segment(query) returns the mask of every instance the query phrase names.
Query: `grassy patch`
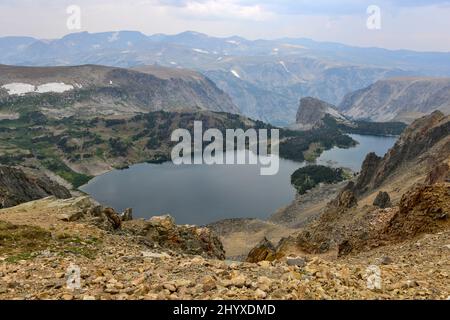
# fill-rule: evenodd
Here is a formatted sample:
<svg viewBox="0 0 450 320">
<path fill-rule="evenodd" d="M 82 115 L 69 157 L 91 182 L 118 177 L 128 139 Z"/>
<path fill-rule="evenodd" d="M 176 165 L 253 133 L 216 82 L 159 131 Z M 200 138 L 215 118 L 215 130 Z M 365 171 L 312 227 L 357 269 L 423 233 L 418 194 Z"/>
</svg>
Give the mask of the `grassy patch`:
<svg viewBox="0 0 450 320">
<path fill-rule="evenodd" d="M 45 230 L 38 227 L 30 226 L 19 226 L 6 222 L 0 221 L 0 255 L 6 256 L 6 262 L 11 263 L 16 263 L 22 260 L 29 260 L 35 258 L 42 251 L 46 250 L 62 256 L 70 255 L 83 256 L 90 259 L 94 259 L 101 243 L 100 239 L 93 237 L 89 237 L 85 239 L 67 234 L 59 234 L 52 236 L 51 232 Z"/>
<path fill-rule="evenodd" d="M 313 162 L 321 155 L 324 150 L 324 149 L 320 143 L 312 143 L 309 147 L 309 149 L 304 152 L 304 157 L 305 161 L 309 162 Z"/>
<path fill-rule="evenodd" d="M 48 244 L 51 239 L 51 233 L 38 227 L 28 226 L 18 226 L 6 222 L 0 221 L 0 254 L 4 254 L 8 255 L 6 262 L 16 262 L 22 260 L 28 260 L 32 258 L 34 252 L 46 249 Z"/>
<path fill-rule="evenodd" d="M 75 172 L 60 160 L 56 158 L 44 158 L 41 162 L 46 168 L 62 177 L 63 178 L 74 186 L 75 189 L 87 183 L 93 177 Z"/>
</svg>

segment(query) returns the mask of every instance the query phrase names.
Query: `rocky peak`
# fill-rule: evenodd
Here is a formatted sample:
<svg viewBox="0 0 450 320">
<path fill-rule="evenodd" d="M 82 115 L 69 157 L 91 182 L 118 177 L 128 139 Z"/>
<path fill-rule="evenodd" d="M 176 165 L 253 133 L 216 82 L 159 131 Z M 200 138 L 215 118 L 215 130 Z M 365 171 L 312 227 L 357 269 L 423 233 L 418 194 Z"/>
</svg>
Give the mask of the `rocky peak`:
<svg viewBox="0 0 450 320">
<path fill-rule="evenodd" d="M 323 121 L 324 117 L 328 115 L 337 120 L 344 121 L 347 119 L 337 111 L 334 106 L 328 103 L 318 99 L 311 97 L 307 97 L 300 100 L 300 106 L 297 113 L 296 120 L 296 124 L 305 130 L 307 130 L 323 126 L 324 125 Z"/>
</svg>

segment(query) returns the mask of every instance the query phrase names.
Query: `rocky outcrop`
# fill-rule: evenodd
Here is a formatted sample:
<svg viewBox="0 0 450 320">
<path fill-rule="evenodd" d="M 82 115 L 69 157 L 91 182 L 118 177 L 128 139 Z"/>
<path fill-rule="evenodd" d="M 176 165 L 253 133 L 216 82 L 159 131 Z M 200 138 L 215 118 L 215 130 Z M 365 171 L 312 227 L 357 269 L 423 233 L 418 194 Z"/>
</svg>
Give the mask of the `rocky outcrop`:
<svg viewBox="0 0 450 320">
<path fill-rule="evenodd" d="M 33 176 L 29 174 L 25 174 L 21 169 L 5 166 L 0 166 L 0 209 L 14 206 L 22 203 L 47 197 L 52 195 L 62 199 L 71 197 L 70 192 L 64 187 L 52 181 L 47 177 L 42 175 L 38 176 Z"/>
<path fill-rule="evenodd" d="M 203 228 L 194 226 L 176 226 L 174 219 L 170 216 L 164 216 L 160 217 L 154 217 L 149 220 L 136 220 L 123 223 L 123 230 L 140 238 L 142 242 L 151 247 L 155 246 L 180 252 L 193 255 L 199 255 L 212 258 L 225 259 L 225 253 L 223 246 L 218 237 L 207 228 Z"/>
<path fill-rule="evenodd" d="M 225 253 L 222 244 L 217 236 L 207 228 L 203 228 L 192 226 L 176 226 L 173 218 L 169 216 L 154 217 L 148 220 L 134 220 L 130 219 L 132 210 L 128 209 L 121 214 L 117 213 L 114 209 L 104 207 L 99 205 L 89 197 L 81 197 L 66 200 L 53 202 L 51 206 L 57 206 L 60 213 L 59 218 L 64 221 L 71 222 L 81 222 L 93 225 L 103 230 L 111 232 L 120 230 L 122 232 L 138 237 L 139 241 L 151 248 L 157 247 L 193 255 L 201 255 L 221 259 L 225 259 Z"/>
<path fill-rule="evenodd" d="M 133 212 L 132 208 L 127 208 L 120 216 L 122 221 L 132 221 L 133 219 L 133 215 L 132 211 Z"/>
<path fill-rule="evenodd" d="M 338 251 L 339 256 L 344 256 L 353 253 L 371 249 L 416 238 L 421 235 L 426 234 L 432 234 L 446 230 L 450 227 L 450 184 L 444 182 L 443 184 L 425 185 L 421 185 L 412 189 L 403 196 L 398 207 L 390 209 L 378 210 L 369 210 L 365 213 L 366 227 L 360 230 L 356 229 L 350 229 L 339 244 Z"/>
<path fill-rule="evenodd" d="M 327 205 L 320 217 L 301 230 L 297 235 L 282 240 L 278 245 L 276 255 L 277 258 L 288 255 L 290 250 L 293 248 L 302 252 L 315 254 L 318 253 L 324 253 L 337 246 L 342 240 L 342 231 L 343 221 L 351 220 L 358 203 L 355 194 L 351 191 L 353 184 L 349 183 L 339 194 L 336 198 Z"/>
<path fill-rule="evenodd" d="M 251 250 L 247 257 L 246 262 L 253 263 L 257 263 L 261 261 L 271 261 L 275 260 L 276 256 L 276 249 L 274 245 L 266 238 L 264 238 L 255 248 Z"/>
<path fill-rule="evenodd" d="M 416 187 L 404 195 L 401 200 L 397 211 L 387 225 L 384 232 L 385 237 L 389 240 L 401 240 L 407 238 L 411 238 L 424 233 L 434 233 L 445 229 L 450 226 L 450 183 L 440 183 L 433 185 L 424 185 Z"/>
<path fill-rule="evenodd" d="M 48 207 L 57 209 L 59 214 L 57 215 L 58 219 L 67 222 L 81 222 L 93 225 L 105 231 L 114 231 L 120 229 L 122 224 L 121 216 L 113 209 L 104 207 L 100 205 L 88 196 L 73 198 L 58 201 L 55 199 L 49 198 L 49 202 Z"/>
<path fill-rule="evenodd" d="M 350 190 L 343 190 L 338 196 L 331 204 L 336 206 L 338 208 L 345 209 L 349 209 L 353 207 L 357 206 L 357 199 L 354 193 Z"/>
<path fill-rule="evenodd" d="M 362 166 L 362 170 L 355 185 L 354 191 L 360 195 L 368 191 L 378 188 L 392 175 L 399 171 L 403 170 L 409 166 L 419 169 L 423 167 L 430 172 L 437 167 L 443 167 L 439 170 L 445 170 L 445 164 L 450 153 L 450 116 L 446 116 L 442 113 L 437 111 L 432 114 L 417 120 L 405 130 L 393 148 L 391 148 L 385 156 L 381 158 L 372 153 L 367 156 Z"/>
<path fill-rule="evenodd" d="M 440 183 L 432 185 L 421 185 L 413 188 L 408 192 L 404 194 L 398 206 L 384 209 L 375 206 L 349 207 L 345 205 L 341 207 L 335 206 L 339 201 L 331 203 L 319 219 L 305 228 L 298 234 L 282 241 L 277 247 L 276 251 L 273 255 L 278 259 L 293 253 L 322 254 L 333 250 L 340 257 L 414 239 L 424 234 L 434 234 L 450 229 L 450 183 Z M 344 191 L 342 195 L 348 194 L 350 191 Z"/>
<path fill-rule="evenodd" d="M 375 199 L 373 203 L 373 205 L 383 209 L 387 208 L 392 207 L 392 205 L 390 197 L 388 193 L 380 191 Z"/>
<path fill-rule="evenodd" d="M 327 116 L 329 116 L 339 122 L 347 122 L 346 118 L 337 111 L 334 106 L 328 103 L 318 99 L 310 97 L 306 97 L 301 99 L 299 108 L 297 113 L 296 120 L 296 124 L 294 127 L 301 130 L 308 130 L 321 127 L 324 125 L 323 119 Z"/>
<path fill-rule="evenodd" d="M 426 184 L 432 184 L 440 182 L 450 182 L 450 168 L 449 164 L 445 163 L 437 163 L 437 164 L 433 166 L 427 177 L 425 181 Z"/>
<path fill-rule="evenodd" d="M 437 110 L 440 110 L 448 114 L 450 111 L 450 79 L 438 78 L 396 78 L 379 81 L 366 88 L 349 94 L 344 98 L 339 107 L 340 111 L 353 118 L 357 118 L 370 119 L 374 121 L 403 121 L 410 124 L 413 120 Z"/>
<path fill-rule="evenodd" d="M 359 175 L 354 189 L 357 193 L 361 194 L 367 191 L 372 180 L 376 173 L 376 171 L 380 164 L 382 160 L 382 158 L 373 153 L 374 152 L 368 154 L 362 164 L 361 171 Z"/>
</svg>

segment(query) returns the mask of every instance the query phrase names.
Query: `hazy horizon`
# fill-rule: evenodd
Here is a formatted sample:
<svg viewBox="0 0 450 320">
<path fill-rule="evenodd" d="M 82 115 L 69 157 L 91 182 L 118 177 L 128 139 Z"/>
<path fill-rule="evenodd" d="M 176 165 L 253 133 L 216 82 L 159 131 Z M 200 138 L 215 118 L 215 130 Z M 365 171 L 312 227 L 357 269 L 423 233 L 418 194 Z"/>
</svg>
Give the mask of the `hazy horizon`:
<svg viewBox="0 0 450 320">
<path fill-rule="evenodd" d="M 306 38 L 322 42 L 334 42 L 361 47 L 376 47 L 394 50 L 403 49 L 418 51 L 450 52 L 450 0 L 404 0 L 400 1 L 386 0 L 371 1 L 365 0 L 346 0 L 338 2 L 329 0 L 220 0 L 132 0 L 125 2 L 106 0 L 86 1 L 88 0 L 62 1 L 40 0 L 35 1 L 23 0 L 0 0 L 0 37 L 11 36 L 29 36 L 40 39 L 56 39 L 70 33 L 86 31 L 93 33 L 113 31 L 132 30 L 139 31 L 147 35 L 158 34 L 176 34 L 189 30 L 207 34 L 216 37 L 227 37 L 235 35 L 251 40 L 259 39 Z M 73 4 L 81 8 L 81 29 L 69 30 L 66 23 L 70 15 L 66 9 Z M 374 5 L 380 9 L 380 29 L 367 29 L 367 21 L 371 15 L 366 9 Z"/>
<path fill-rule="evenodd" d="M 323 40 L 323 41 L 311 38 L 305 37 L 291 37 L 269 38 L 257 38 L 251 39 L 238 34 L 234 34 L 227 36 L 213 36 L 207 33 L 199 31 L 193 30 L 187 30 L 175 33 L 160 33 L 148 34 L 143 32 L 139 30 L 110 30 L 108 31 L 93 32 L 87 31 L 71 32 L 56 38 L 41 38 L 28 35 L 13 35 L 15 36 L 5 35 L 6 36 L 1 35 L 0 38 L 17 37 L 30 37 L 40 41 L 53 41 L 64 38 L 64 37 L 75 34 L 87 33 L 90 34 L 113 33 L 118 32 L 136 32 L 144 34 L 146 36 L 164 35 L 171 36 L 175 36 L 180 34 L 189 32 L 207 35 L 207 36 L 215 38 L 227 38 L 238 37 L 247 40 L 252 41 L 265 40 L 270 41 L 274 41 L 286 39 L 305 39 L 320 43 L 332 43 L 344 45 L 351 47 L 360 48 L 372 48 L 383 49 L 393 51 L 402 51 L 402 50 L 418 52 L 427 53 L 450 53 L 450 51 L 428 50 L 418 50 L 406 48 L 402 48 L 396 49 L 377 46 L 368 46 L 353 44 L 346 43 L 335 41 L 329 40 L 331 41 Z"/>
</svg>

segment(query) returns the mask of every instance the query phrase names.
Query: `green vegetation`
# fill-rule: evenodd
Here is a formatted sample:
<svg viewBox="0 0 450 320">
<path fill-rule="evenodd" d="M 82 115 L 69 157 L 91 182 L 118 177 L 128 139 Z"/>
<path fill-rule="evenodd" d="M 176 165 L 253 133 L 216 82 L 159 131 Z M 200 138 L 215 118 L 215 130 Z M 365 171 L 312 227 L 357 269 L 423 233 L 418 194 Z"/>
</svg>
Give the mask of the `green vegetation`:
<svg viewBox="0 0 450 320">
<path fill-rule="evenodd" d="M 349 148 L 354 146 L 358 143 L 350 137 L 342 133 L 338 130 L 330 128 L 322 128 L 322 129 L 300 132 L 284 130 L 280 133 L 280 138 L 284 140 L 280 145 L 280 156 L 286 159 L 288 159 L 301 162 L 306 160 L 311 161 L 315 160 L 324 150 L 328 150 L 336 146 L 342 148 Z M 311 151 L 311 145 L 317 146 L 313 149 L 313 153 L 307 151 Z"/>
<path fill-rule="evenodd" d="M 6 262 L 11 263 L 16 263 L 22 260 L 29 260 L 34 258 L 39 255 L 42 251 L 47 250 L 63 256 L 72 255 L 84 256 L 90 259 L 94 259 L 98 249 L 102 241 L 94 237 L 89 237 L 85 239 L 64 234 L 58 234 L 54 237 L 50 232 L 38 227 L 22 225 L 14 225 L 8 222 L 0 221 L 0 255 L 6 256 Z"/>
<path fill-rule="evenodd" d="M 340 168 L 332 168 L 324 166 L 313 165 L 302 168 L 294 172 L 291 177 L 291 183 L 297 190 L 299 194 L 305 194 L 308 190 L 312 189 L 316 186 L 321 183 L 328 183 L 328 184 L 340 182 L 346 179 L 346 175 L 344 170 Z"/>
<path fill-rule="evenodd" d="M 61 160 L 54 158 L 44 158 L 41 162 L 46 168 L 62 177 L 63 178 L 74 186 L 74 188 L 78 188 L 88 182 L 92 179 L 92 177 L 84 174 L 77 173 L 72 170 L 65 164 Z"/>
<path fill-rule="evenodd" d="M 170 151 L 174 144 L 171 140 L 173 130 L 183 128 L 193 132 L 195 121 L 202 121 L 204 130 L 217 127 L 224 135 L 226 129 L 272 129 L 276 128 L 260 121 L 251 121 L 238 115 L 219 112 L 185 112 L 173 113 L 162 111 L 141 114 L 128 118 L 79 118 L 71 117 L 60 119 L 54 119 L 32 109 L 21 113 L 20 119 L 0 121 L 0 163 L 12 165 L 30 165 L 36 168 L 44 167 L 60 176 L 77 188 L 88 182 L 92 177 L 72 170 L 83 165 L 88 158 L 94 163 L 106 163 L 114 167 L 125 167 L 130 164 L 141 162 L 159 163 L 170 159 Z M 280 157 L 297 161 L 312 161 L 324 151 L 335 146 L 344 148 L 354 146 L 356 142 L 336 128 L 327 128 L 305 132 L 300 132 L 280 129 Z"/>
<path fill-rule="evenodd" d="M 313 162 L 321 155 L 324 150 L 324 149 L 320 143 L 312 143 L 309 148 L 309 149 L 304 152 L 304 159 L 308 162 Z"/>
<path fill-rule="evenodd" d="M 407 126 L 406 124 L 399 122 L 384 122 L 386 123 L 363 121 L 355 121 L 353 125 L 347 125 L 342 123 L 338 123 L 335 119 L 327 115 L 323 120 L 327 127 L 339 130 L 345 133 L 366 135 L 389 136 L 397 136 L 401 134 Z"/>
</svg>

